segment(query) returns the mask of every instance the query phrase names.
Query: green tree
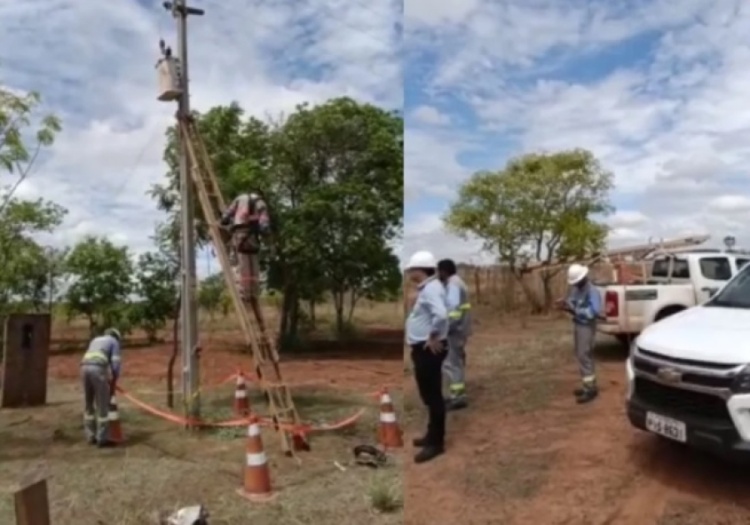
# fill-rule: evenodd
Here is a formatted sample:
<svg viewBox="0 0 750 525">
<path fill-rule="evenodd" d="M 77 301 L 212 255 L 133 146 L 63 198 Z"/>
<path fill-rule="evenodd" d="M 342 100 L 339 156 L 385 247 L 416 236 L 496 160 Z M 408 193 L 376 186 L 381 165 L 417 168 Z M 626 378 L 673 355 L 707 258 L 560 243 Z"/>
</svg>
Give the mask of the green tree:
<svg viewBox="0 0 750 525">
<path fill-rule="evenodd" d="M 217 313 L 222 310 L 225 302 L 226 289 L 224 277 L 220 272 L 209 276 L 202 280 L 199 285 L 197 301 L 201 309 L 209 314 L 212 321 L 214 320 Z"/>
<path fill-rule="evenodd" d="M 73 247 L 65 262 L 65 267 L 71 279 L 66 298 L 70 313 L 84 315 L 88 319 L 91 336 L 95 335 L 101 326 L 115 324 L 122 326 L 128 322 L 126 305 L 130 294 L 133 290 L 132 276 L 133 266 L 127 246 L 118 247 L 107 239 L 88 236 Z"/>
<path fill-rule="evenodd" d="M 604 246 L 608 229 L 600 220 L 613 211 L 609 201 L 609 192 L 613 186 L 613 175 L 604 169 L 590 152 L 579 149 L 548 154 L 530 154 L 510 160 L 503 170 L 494 172 L 486 171 L 476 173 L 460 189 L 457 201 L 452 204 L 444 220 L 448 229 L 464 237 L 473 237 L 483 240 L 485 250 L 497 253 L 500 262 L 506 264 L 520 281 L 529 300 L 536 312 L 549 309 L 552 303 L 551 279 L 562 267 L 543 269 L 552 262 L 581 258 L 601 250 Z M 540 272 L 544 294 L 542 298 L 537 297 L 521 277 L 531 262 L 542 266 Z"/>
<path fill-rule="evenodd" d="M 212 109 L 204 115 L 195 114 L 223 192 L 228 200 L 239 193 L 254 190 L 262 192 L 270 208 L 274 233 L 262 256 L 262 268 L 266 271 L 269 289 L 280 291 L 283 298 L 280 332 L 283 339 L 295 340 L 301 319 L 300 302 L 317 300 L 324 291 L 334 291 L 343 297 L 343 286 L 359 291 L 370 285 L 361 280 L 365 254 L 377 252 L 401 231 L 402 223 L 403 166 L 402 161 L 402 120 L 401 115 L 341 97 L 320 106 L 301 105 L 289 116 L 268 124 L 246 116 L 237 104 Z M 178 194 L 175 131 L 170 129 L 164 158 L 169 166 L 167 182 L 151 190 L 159 206 L 173 217 L 177 210 Z M 199 239 L 206 240 L 202 212 L 197 213 Z M 345 310 L 340 308 L 340 322 L 345 321 Z"/>
<path fill-rule="evenodd" d="M 361 296 L 372 283 L 368 276 L 380 272 L 385 264 L 397 269 L 395 258 L 383 255 L 390 252 L 386 244 L 401 233 L 403 218 L 403 159 L 402 138 L 403 122 L 400 114 L 345 98 L 339 98 L 318 106 L 301 105 L 284 123 L 274 138 L 272 151 L 277 174 L 289 181 L 288 187 L 297 188 L 302 198 L 292 202 L 295 195 L 291 192 L 277 206 L 286 210 L 280 243 L 287 267 L 293 267 L 297 276 L 301 271 L 310 274 L 309 283 L 315 283 L 332 294 L 336 312 L 336 326 L 339 333 L 343 332 Z M 319 290 L 299 290 L 306 296 L 315 295 Z M 292 296 L 288 286 L 283 297 Z"/>
<path fill-rule="evenodd" d="M 175 319 L 175 304 L 178 292 L 177 285 L 178 270 L 171 259 L 166 255 L 158 251 L 144 253 L 139 256 L 136 266 L 134 292 L 137 298 L 131 309 L 131 322 L 145 331 L 150 343 L 156 342 L 158 338 L 158 332 L 166 326 L 168 320 Z"/>
<path fill-rule="evenodd" d="M 65 209 L 51 202 L 43 200 L 27 201 L 10 198 L 0 216 L 0 290 L 0 309 L 7 311 L 11 304 L 12 299 L 31 300 L 38 299 L 49 283 L 50 258 L 48 258 L 44 248 L 38 244 L 34 237 L 41 233 L 50 233 L 60 225 L 66 213 Z"/>
<path fill-rule="evenodd" d="M 15 190 L 28 175 L 42 149 L 52 144 L 56 135 L 61 129 L 60 121 L 53 115 L 40 115 L 38 111 L 42 99 L 38 93 L 19 94 L 4 88 L 0 87 L 0 168 L 19 177 L 11 185 L 5 195 L 0 198 L 0 212 L 6 207 Z M 34 136 L 34 145 L 29 144 L 29 136 Z"/>
</svg>

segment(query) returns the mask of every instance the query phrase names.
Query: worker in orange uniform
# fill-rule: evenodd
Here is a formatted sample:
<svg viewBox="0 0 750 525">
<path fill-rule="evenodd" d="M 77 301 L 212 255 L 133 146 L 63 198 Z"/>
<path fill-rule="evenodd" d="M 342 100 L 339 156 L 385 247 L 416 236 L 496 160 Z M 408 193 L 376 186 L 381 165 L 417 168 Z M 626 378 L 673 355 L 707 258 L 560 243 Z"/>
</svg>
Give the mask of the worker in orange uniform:
<svg viewBox="0 0 750 525">
<path fill-rule="evenodd" d="M 261 330 L 265 333 L 265 326 L 260 305 L 260 258 L 261 238 L 270 232 L 270 220 L 266 203 L 257 192 L 238 195 L 222 215 L 221 224 L 230 230 L 232 243 L 237 259 L 240 293 L 243 301 L 251 305 L 259 322 Z"/>
</svg>

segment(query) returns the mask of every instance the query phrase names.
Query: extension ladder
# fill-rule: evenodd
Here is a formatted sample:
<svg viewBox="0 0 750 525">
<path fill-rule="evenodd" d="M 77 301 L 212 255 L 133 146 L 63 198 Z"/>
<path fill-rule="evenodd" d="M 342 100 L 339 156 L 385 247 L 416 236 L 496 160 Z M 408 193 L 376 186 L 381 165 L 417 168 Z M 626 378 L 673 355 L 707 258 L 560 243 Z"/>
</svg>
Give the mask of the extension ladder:
<svg viewBox="0 0 750 525">
<path fill-rule="evenodd" d="M 181 137 L 187 145 L 192 177 L 214 249 L 220 263 L 227 288 L 235 308 L 246 343 L 252 351 L 258 383 L 265 396 L 275 429 L 280 436 L 283 453 L 292 456 L 297 449 L 309 449 L 304 436 L 293 430 L 302 426 L 288 386 L 283 383 L 277 351 L 271 339 L 260 328 L 262 320 L 257 318 L 252 308 L 243 301 L 240 294 L 229 257 L 228 237 L 220 226 L 220 218 L 226 206 L 205 145 L 194 120 L 190 117 L 179 121 Z"/>
</svg>

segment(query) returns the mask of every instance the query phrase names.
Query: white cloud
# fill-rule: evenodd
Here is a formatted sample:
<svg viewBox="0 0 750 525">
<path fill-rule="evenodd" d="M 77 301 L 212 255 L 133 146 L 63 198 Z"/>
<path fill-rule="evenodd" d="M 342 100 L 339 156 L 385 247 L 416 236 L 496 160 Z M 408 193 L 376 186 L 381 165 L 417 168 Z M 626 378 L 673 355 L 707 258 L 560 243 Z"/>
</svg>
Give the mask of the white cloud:
<svg viewBox="0 0 750 525">
<path fill-rule="evenodd" d="M 423 124 L 440 126 L 450 123 L 450 117 L 447 115 L 442 113 L 435 107 L 427 105 L 421 105 L 411 111 L 411 117 L 419 123 Z"/>
<path fill-rule="evenodd" d="M 500 3 L 486 0 L 454 20 L 412 16 L 416 36 L 407 40 L 413 56 L 429 44 L 438 56 L 419 104 L 430 104 L 430 97 L 455 96 L 471 108 L 479 124 L 474 130 L 459 129 L 462 142 L 484 140 L 485 152 L 492 152 L 500 144 L 512 144 L 510 154 L 577 147 L 589 148 L 616 177 L 616 190 L 612 195 L 620 211 L 609 219 L 612 245 L 709 232 L 718 243 L 727 233 L 737 236 L 738 245 L 749 247 L 750 202 L 743 195 L 750 195 L 750 116 L 743 110 L 750 87 L 750 5 L 740 0 L 685 0 L 677 10 L 668 0 L 630 0 L 623 2 L 595 2 L 576 0 L 562 4 L 549 0 L 510 0 Z M 459 164 L 448 171 L 436 170 L 433 185 L 454 189 L 470 173 Z M 453 141 L 442 132 L 437 142 L 450 146 Z M 407 177 L 425 178 L 426 174 L 407 172 Z M 501 168 L 502 161 L 486 168 Z M 425 144 L 435 139 L 420 137 Z"/>
<path fill-rule="evenodd" d="M 68 2 L 61 0 L 0 1 L 0 82 L 15 89 L 40 91 L 46 108 L 62 117 L 64 129 L 50 153 L 18 191 L 22 196 L 50 198 L 70 210 L 64 228 L 55 237 L 55 242 L 72 242 L 88 232 L 127 242 L 138 252 L 148 248 L 154 223 L 163 218 L 145 192 L 166 173 L 161 158 L 165 142 L 164 129 L 172 122 L 175 106 L 156 101 L 157 86 L 155 69 L 159 37 L 175 48 L 175 22 L 158 1 L 148 5 L 130 0 L 103 2 Z M 396 25 L 401 17 L 396 0 L 373 4 L 338 0 L 307 0 L 268 2 L 261 0 L 201 1 L 207 15 L 189 18 L 191 104 L 200 111 L 236 100 L 251 114 L 260 117 L 290 112 L 301 102 L 318 103 L 332 97 L 346 95 L 394 108 L 401 106 L 402 76 Z"/>
</svg>

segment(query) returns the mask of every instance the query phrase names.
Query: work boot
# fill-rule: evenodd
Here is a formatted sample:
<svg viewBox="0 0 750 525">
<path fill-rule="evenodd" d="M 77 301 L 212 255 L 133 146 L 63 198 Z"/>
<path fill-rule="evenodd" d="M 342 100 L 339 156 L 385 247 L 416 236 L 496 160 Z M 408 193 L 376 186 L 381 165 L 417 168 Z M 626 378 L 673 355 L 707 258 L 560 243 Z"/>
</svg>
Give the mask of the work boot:
<svg viewBox="0 0 750 525">
<path fill-rule="evenodd" d="M 414 456 L 414 462 L 418 464 L 424 463 L 429 461 L 443 454 L 444 452 L 444 446 L 431 446 L 427 446 Z"/>
<path fill-rule="evenodd" d="M 576 400 L 578 404 L 582 404 L 590 402 L 594 400 L 598 395 L 598 390 L 595 388 L 583 388 L 581 394 L 577 396 Z"/>
<path fill-rule="evenodd" d="M 424 436 L 413 439 L 412 444 L 415 448 L 423 448 L 429 445 L 429 441 L 427 437 L 428 436 Z"/>
<path fill-rule="evenodd" d="M 468 404 L 465 398 L 451 398 L 446 403 L 446 410 L 453 411 L 462 409 L 467 408 Z"/>
<path fill-rule="evenodd" d="M 95 437 L 91 437 L 87 439 L 88 444 L 93 445 L 97 445 L 97 440 Z"/>
<path fill-rule="evenodd" d="M 98 448 L 113 448 L 117 446 L 117 443 L 114 442 L 110 440 L 105 440 L 97 442 L 97 443 Z"/>
</svg>

